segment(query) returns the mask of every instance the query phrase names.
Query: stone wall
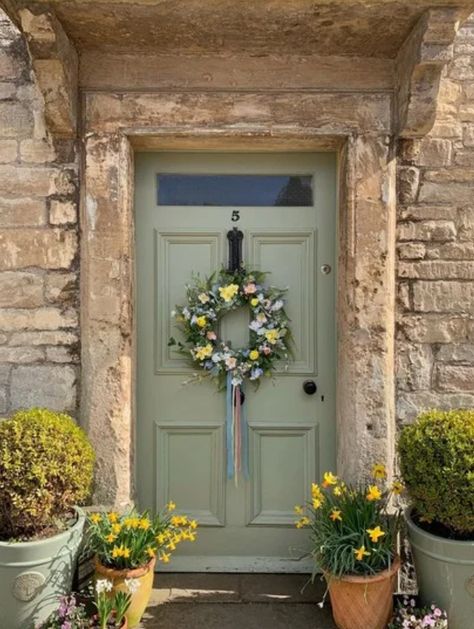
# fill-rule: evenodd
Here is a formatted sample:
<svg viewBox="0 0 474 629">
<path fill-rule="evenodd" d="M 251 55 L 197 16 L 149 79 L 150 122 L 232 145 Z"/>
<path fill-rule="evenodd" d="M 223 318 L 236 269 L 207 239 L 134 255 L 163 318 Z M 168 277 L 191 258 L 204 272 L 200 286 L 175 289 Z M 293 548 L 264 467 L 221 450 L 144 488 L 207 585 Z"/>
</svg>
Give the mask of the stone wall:
<svg viewBox="0 0 474 629">
<path fill-rule="evenodd" d="M 5 15 L 0 12 L 0 414 L 20 407 L 39 405 L 75 412 L 77 405 L 79 354 L 78 289 L 77 166 L 75 141 L 64 137 L 51 137 L 45 125 L 44 100 L 31 70 L 31 60 L 23 38 Z"/>
<path fill-rule="evenodd" d="M 421 408 L 474 406 L 474 15 L 459 30 L 454 43 L 454 58 L 445 71 L 442 79 L 435 125 L 427 137 L 420 140 L 406 140 L 399 143 L 398 190 L 398 260 L 397 405 L 399 422 L 411 421 Z"/>
</svg>

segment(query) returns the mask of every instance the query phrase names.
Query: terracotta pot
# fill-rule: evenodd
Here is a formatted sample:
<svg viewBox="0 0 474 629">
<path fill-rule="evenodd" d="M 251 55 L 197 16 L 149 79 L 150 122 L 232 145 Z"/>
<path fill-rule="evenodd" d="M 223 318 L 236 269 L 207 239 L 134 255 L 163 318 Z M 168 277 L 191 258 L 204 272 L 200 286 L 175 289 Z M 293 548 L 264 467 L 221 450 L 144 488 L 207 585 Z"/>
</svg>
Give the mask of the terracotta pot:
<svg viewBox="0 0 474 629">
<path fill-rule="evenodd" d="M 389 569 L 372 576 L 346 576 L 339 578 L 327 575 L 328 585 L 334 621 L 339 629 L 385 629 L 393 613 L 393 595 L 397 573 L 400 567 L 400 560 L 397 556 Z"/>
<path fill-rule="evenodd" d="M 102 565 L 96 557 L 95 566 L 95 572 L 96 578 L 105 578 L 113 583 L 113 591 L 121 591 L 128 592 L 127 588 L 125 584 L 125 579 L 136 579 L 140 582 L 140 586 L 132 596 L 131 604 L 126 614 L 126 619 L 128 622 L 128 628 L 132 629 L 138 625 L 148 604 L 152 590 L 156 558 L 153 558 L 147 565 L 137 568 L 128 570 L 126 569 L 120 570 L 107 567 Z"/>
</svg>

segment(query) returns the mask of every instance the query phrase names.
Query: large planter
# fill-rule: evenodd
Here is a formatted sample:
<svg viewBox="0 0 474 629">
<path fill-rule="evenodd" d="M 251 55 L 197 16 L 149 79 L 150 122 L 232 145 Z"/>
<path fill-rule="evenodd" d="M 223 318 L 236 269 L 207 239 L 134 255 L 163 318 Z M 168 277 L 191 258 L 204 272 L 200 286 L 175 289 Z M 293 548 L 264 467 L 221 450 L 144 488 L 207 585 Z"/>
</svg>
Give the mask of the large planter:
<svg viewBox="0 0 474 629">
<path fill-rule="evenodd" d="M 49 538 L 28 542 L 0 542 L 0 627 L 7 629 L 32 629 L 35 625 L 45 621 L 50 614 L 57 608 L 59 598 L 70 593 L 78 553 L 85 521 L 85 516 L 77 510 L 78 516 L 77 521 L 72 527 L 64 532 Z"/>
<path fill-rule="evenodd" d="M 339 578 L 326 575 L 334 620 L 339 629 L 385 629 L 393 613 L 393 593 L 395 588 L 396 576 L 400 566 L 400 561 L 397 556 L 389 569 L 372 576 L 346 576 Z"/>
<path fill-rule="evenodd" d="M 154 558 L 146 565 L 139 568 L 127 570 L 119 570 L 107 567 L 103 565 L 96 558 L 95 567 L 96 578 L 107 579 L 113 583 L 113 591 L 120 591 L 129 592 L 125 583 L 125 579 L 137 579 L 140 585 L 137 590 L 132 596 L 131 604 L 126 614 L 129 629 L 132 629 L 138 625 L 148 604 L 153 586 L 154 570 L 156 559 Z"/>
<path fill-rule="evenodd" d="M 474 541 L 458 541 L 440 537 L 427 532 L 417 526 L 407 510 L 406 518 L 410 543 L 412 548 L 420 595 L 423 604 L 435 603 L 447 611 L 449 629 L 472 629 L 474 614 Z"/>
</svg>

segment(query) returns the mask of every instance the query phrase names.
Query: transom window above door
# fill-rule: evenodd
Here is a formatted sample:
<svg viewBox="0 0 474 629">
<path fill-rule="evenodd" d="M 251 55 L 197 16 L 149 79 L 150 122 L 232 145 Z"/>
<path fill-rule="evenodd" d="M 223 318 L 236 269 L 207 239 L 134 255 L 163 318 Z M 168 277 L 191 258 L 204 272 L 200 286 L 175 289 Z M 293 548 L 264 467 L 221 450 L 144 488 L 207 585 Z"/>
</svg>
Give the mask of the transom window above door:
<svg viewBox="0 0 474 629">
<path fill-rule="evenodd" d="M 159 174 L 157 178 L 157 201 L 159 206 L 230 206 L 253 207 L 257 206 L 266 207 L 270 206 L 293 207 L 313 207 L 313 177 L 309 175 L 272 175 L 246 174 L 242 175 L 212 174 L 205 175 L 199 174 Z"/>
</svg>

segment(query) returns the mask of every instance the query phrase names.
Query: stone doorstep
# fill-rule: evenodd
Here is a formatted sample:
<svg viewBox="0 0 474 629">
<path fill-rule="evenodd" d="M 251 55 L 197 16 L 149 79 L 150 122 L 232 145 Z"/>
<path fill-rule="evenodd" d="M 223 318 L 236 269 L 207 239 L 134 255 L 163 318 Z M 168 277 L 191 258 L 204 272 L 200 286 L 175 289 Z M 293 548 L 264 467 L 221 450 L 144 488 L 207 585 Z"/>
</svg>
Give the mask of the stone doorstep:
<svg viewBox="0 0 474 629">
<path fill-rule="evenodd" d="M 316 629 L 334 629 L 329 605 L 322 610 L 317 605 L 324 595 L 324 584 L 317 578 L 314 584 L 308 583 L 309 575 L 247 574 L 186 574 L 162 573 L 156 575 L 151 598 L 140 629 L 225 629 L 288 629 L 305 629 L 309 627 Z"/>
</svg>

